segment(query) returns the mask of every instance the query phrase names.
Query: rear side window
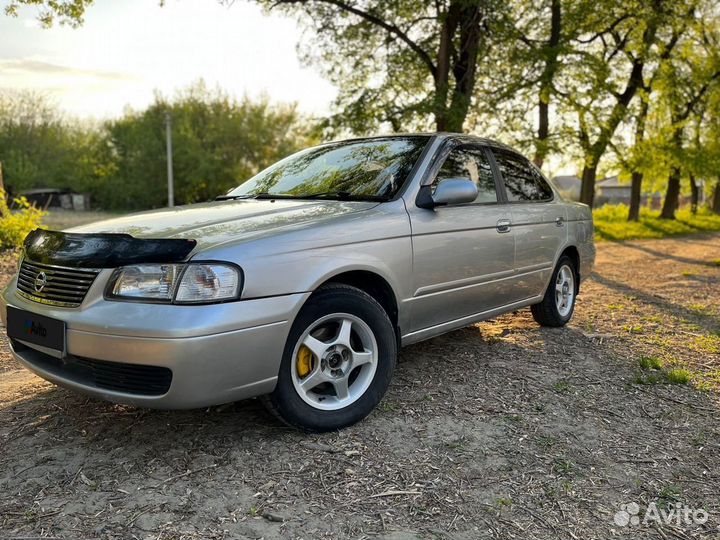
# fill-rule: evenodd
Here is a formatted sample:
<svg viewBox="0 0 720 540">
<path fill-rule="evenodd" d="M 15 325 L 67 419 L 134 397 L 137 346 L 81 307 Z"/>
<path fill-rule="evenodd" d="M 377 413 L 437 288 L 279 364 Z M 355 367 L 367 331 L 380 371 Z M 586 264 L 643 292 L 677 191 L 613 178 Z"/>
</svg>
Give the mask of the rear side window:
<svg viewBox="0 0 720 540">
<path fill-rule="evenodd" d="M 526 159 L 510 154 L 495 151 L 494 155 L 503 179 L 506 195 L 509 202 L 525 202 L 548 201 L 553 199 L 553 192 L 546 180 Z"/>
<path fill-rule="evenodd" d="M 474 147 L 460 147 L 452 150 L 441 167 L 432 185 L 433 190 L 441 180 L 453 178 L 470 179 L 478 188 L 478 196 L 473 203 L 497 203 L 497 197 L 496 188 L 492 171 L 486 155 L 482 149 Z"/>
</svg>

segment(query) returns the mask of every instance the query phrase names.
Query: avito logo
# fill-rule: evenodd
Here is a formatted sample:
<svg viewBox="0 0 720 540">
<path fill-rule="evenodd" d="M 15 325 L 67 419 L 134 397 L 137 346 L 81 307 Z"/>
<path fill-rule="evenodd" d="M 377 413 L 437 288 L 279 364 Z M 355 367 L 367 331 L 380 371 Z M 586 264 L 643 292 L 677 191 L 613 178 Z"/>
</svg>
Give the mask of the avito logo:
<svg viewBox="0 0 720 540">
<path fill-rule="evenodd" d="M 39 336 L 43 338 L 47 336 L 47 332 L 46 328 L 41 325 L 30 320 L 26 320 L 25 323 L 26 332 L 31 335 Z"/>
</svg>

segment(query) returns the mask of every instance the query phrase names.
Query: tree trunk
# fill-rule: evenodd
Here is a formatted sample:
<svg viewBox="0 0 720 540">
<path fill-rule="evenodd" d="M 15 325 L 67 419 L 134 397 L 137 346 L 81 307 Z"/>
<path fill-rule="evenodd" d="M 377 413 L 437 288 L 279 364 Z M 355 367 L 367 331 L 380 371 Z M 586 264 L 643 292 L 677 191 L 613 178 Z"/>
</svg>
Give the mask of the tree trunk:
<svg viewBox="0 0 720 540">
<path fill-rule="evenodd" d="M 597 173 L 597 164 L 585 165 L 583 170 L 581 187 L 580 202 L 588 205 L 592 208 L 594 200 L 596 175 Z"/>
<path fill-rule="evenodd" d="M 711 208 L 714 213 L 720 214 L 720 177 L 715 186 L 713 195 L 712 204 Z"/>
<path fill-rule="evenodd" d="M 437 67 L 435 77 L 435 118 L 438 131 L 462 132 L 464 123 L 468 113 L 476 83 L 476 74 L 481 35 L 480 24 L 484 14 L 479 4 L 469 3 L 458 0 L 452 0 L 443 21 L 437 57 Z M 449 76 L 451 72 L 455 83 L 448 101 L 450 91 Z M 454 43 L 458 44 L 457 50 Z"/>
<path fill-rule="evenodd" d="M 643 177 L 643 173 L 636 171 L 632 173 L 632 177 L 630 203 L 628 221 L 639 221 L 640 208 L 641 204 L 641 194 Z"/>
<path fill-rule="evenodd" d="M 560 0 L 551 0 L 551 28 L 550 37 L 546 45 L 546 57 L 539 90 L 538 113 L 538 137 L 534 159 L 536 165 L 541 168 L 549 151 L 548 141 L 549 137 L 549 112 L 552 83 L 558 68 L 558 47 L 561 37 L 562 12 Z"/>
<path fill-rule="evenodd" d="M 437 54 L 435 80 L 435 94 L 434 113 L 437 131 L 448 131 L 448 122 L 447 99 L 449 88 L 449 75 L 451 67 L 451 59 L 453 47 L 453 39 L 459 22 L 460 14 L 460 6 L 456 3 L 451 3 L 443 20 L 440 36 L 440 41 Z"/>
<path fill-rule="evenodd" d="M 549 136 L 549 96 L 544 95 L 542 88 L 541 91 L 538 106 L 539 123 L 538 126 L 538 140 L 536 144 L 536 148 L 535 155 L 533 160 L 537 167 L 541 169 L 548 151 L 547 140 Z"/>
<path fill-rule="evenodd" d="M 699 199 L 699 190 L 694 175 L 690 174 L 689 178 L 691 189 L 691 212 L 695 215 L 697 212 L 698 205 Z"/>
<path fill-rule="evenodd" d="M 660 217 L 663 219 L 675 220 L 675 213 L 679 205 L 680 184 L 681 172 L 678 166 L 674 166 L 671 170 L 668 180 L 668 184 L 665 198 Z"/>
<path fill-rule="evenodd" d="M 632 173 L 631 195 L 628 221 L 639 221 L 642 192 L 642 184 L 644 176 L 642 172 L 635 170 Z M 645 129 L 646 121 L 649 109 L 649 94 L 642 97 L 639 114 L 638 114 L 634 141 L 636 152 L 638 147 L 643 143 L 645 136 Z M 635 163 L 634 168 L 638 167 Z"/>
<path fill-rule="evenodd" d="M 673 165 L 670 172 L 666 194 L 660 217 L 663 219 L 675 219 L 675 213 L 679 205 L 681 170 L 679 165 Z M 678 123 L 683 119 L 676 116 L 674 112 L 672 113 L 672 120 L 676 127 L 673 132 L 672 139 L 674 147 L 677 149 L 679 155 L 682 155 L 683 149 L 683 127 Z"/>
<path fill-rule="evenodd" d="M 455 62 L 452 68 L 455 84 L 450 104 L 448 130 L 461 133 L 469 110 L 475 88 L 476 80 L 477 63 L 479 54 L 481 31 L 480 25 L 483 15 L 480 5 L 464 4 L 460 18 L 459 31 L 459 48 Z"/>
</svg>

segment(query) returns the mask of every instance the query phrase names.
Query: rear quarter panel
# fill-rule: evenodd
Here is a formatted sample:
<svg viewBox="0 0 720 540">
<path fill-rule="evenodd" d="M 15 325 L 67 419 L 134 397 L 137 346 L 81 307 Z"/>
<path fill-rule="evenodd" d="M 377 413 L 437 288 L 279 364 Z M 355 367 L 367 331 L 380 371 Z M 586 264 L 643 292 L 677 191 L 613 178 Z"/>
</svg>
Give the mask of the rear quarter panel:
<svg viewBox="0 0 720 540">
<path fill-rule="evenodd" d="M 568 229 L 569 243 L 576 246 L 578 250 L 580 259 L 580 276 L 582 281 L 591 275 L 594 266 L 596 251 L 594 241 L 594 229 L 591 209 L 586 205 L 579 203 L 567 203 L 568 221 Z"/>
</svg>

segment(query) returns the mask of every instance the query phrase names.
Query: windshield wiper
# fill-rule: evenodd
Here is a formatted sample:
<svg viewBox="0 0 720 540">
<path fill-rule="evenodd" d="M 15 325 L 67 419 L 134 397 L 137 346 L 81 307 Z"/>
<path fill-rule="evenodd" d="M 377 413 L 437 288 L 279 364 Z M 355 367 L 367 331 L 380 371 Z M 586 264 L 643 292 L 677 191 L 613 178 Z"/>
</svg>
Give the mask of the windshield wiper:
<svg viewBox="0 0 720 540">
<path fill-rule="evenodd" d="M 272 194 L 263 192 L 256 194 L 229 195 L 219 196 L 214 199 L 215 201 L 232 200 L 261 199 L 289 198 L 294 198 L 293 196 Z"/>
<path fill-rule="evenodd" d="M 316 193 L 304 194 L 296 195 L 295 198 L 302 199 L 310 199 L 333 198 L 343 201 L 347 200 L 374 201 L 386 201 L 389 199 L 385 196 L 371 195 L 356 195 L 346 191 L 339 190 L 337 191 L 331 191 Z"/>
<path fill-rule="evenodd" d="M 256 194 L 230 195 L 220 196 L 215 198 L 216 201 L 230 200 L 251 199 L 267 200 L 278 199 L 303 199 L 308 200 L 328 198 L 344 201 L 356 200 L 357 201 L 373 201 L 384 202 L 389 200 L 387 196 L 365 195 L 355 195 L 347 191 L 327 191 L 327 192 L 300 194 L 275 194 L 264 192 Z"/>
<path fill-rule="evenodd" d="M 251 195 L 225 195 L 223 196 L 219 196 L 214 199 L 214 201 L 239 200 L 242 199 L 248 199 L 254 197 Z"/>
</svg>

